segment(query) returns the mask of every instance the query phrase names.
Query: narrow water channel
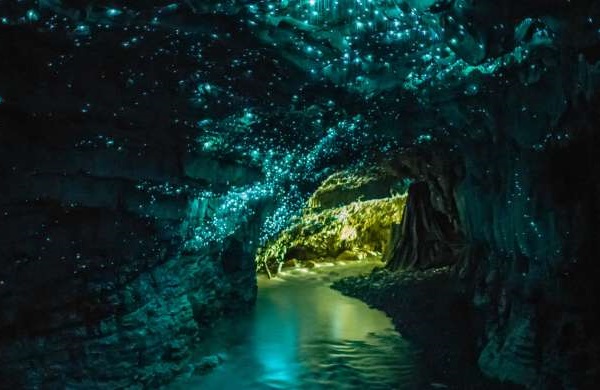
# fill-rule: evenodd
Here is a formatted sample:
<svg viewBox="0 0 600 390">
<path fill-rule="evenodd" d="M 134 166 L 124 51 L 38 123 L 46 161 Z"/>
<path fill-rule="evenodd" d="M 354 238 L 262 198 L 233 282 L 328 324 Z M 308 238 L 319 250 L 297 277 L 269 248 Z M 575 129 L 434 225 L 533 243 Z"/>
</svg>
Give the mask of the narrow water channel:
<svg viewBox="0 0 600 390">
<path fill-rule="evenodd" d="M 359 300 L 347 297 L 329 287 L 332 281 L 339 277 L 369 272 L 375 265 L 363 263 L 288 271 L 271 280 L 259 276 L 258 285 L 258 296 L 255 308 L 245 315 L 225 320 L 217 325 L 201 348 L 203 354 L 219 354 L 224 362 L 207 374 L 191 376 L 173 387 L 179 389 L 409 389 L 419 388 L 420 366 L 418 352 L 394 330 L 391 320 L 381 311 L 370 308 Z"/>
</svg>

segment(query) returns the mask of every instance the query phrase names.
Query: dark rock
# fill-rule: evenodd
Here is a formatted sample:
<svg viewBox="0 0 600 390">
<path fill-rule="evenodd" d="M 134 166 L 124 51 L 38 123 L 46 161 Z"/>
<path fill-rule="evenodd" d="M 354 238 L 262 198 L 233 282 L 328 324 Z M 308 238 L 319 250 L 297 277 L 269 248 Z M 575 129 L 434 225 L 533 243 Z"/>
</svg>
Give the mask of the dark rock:
<svg viewBox="0 0 600 390">
<path fill-rule="evenodd" d="M 451 246 L 459 240 L 459 233 L 455 231 L 446 215 L 436 210 L 432 205 L 430 199 L 430 193 L 426 183 L 420 182 L 411 185 L 401 224 L 393 226 L 391 241 L 384 255 L 384 261 L 391 270 L 404 269 L 424 269 L 452 264 L 454 260 Z"/>
<path fill-rule="evenodd" d="M 195 366 L 194 373 L 197 374 L 204 374 L 214 369 L 223 363 L 223 358 L 219 355 L 210 355 L 212 356 L 207 356 L 201 359 Z"/>
<path fill-rule="evenodd" d="M 314 261 L 310 260 L 303 263 L 303 265 L 307 268 L 311 269 L 316 267 L 317 265 L 318 264 Z"/>
<path fill-rule="evenodd" d="M 359 260 L 359 258 L 358 254 L 348 250 L 345 250 L 336 257 L 336 260 L 341 261 L 349 261 Z"/>
<path fill-rule="evenodd" d="M 295 259 L 288 259 L 290 260 L 286 260 L 283 264 L 283 268 L 293 268 L 297 267 L 300 263 Z"/>
<path fill-rule="evenodd" d="M 385 269 L 376 270 L 370 275 L 363 277 L 351 277 L 334 282 L 332 287 L 348 295 L 364 300 L 369 304 L 384 311 L 391 316 L 395 325 L 403 336 L 413 341 L 422 348 L 432 376 L 449 388 L 492 389 L 517 389 L 522 387 L 487 379 L 478 372 L 475 363 L 478 348 L 472 337 L 476 314 L 470 309 L 468 301 L 460 292 L 460 288 L 451 277 L 449 267 L 438 269 L 430 269 L 426 271 L 409 271 L 391 272 Z"/>
<path fill-rule="evenodd" d="M 387 178 L 411 178 L 422 187 L 409 206 L 404 229 L 396 229 L 389 267 L 424 268 L 452 262 L 452 276 L 377 273 L 356 282 L 364 297 L 391 311 L 405 310 L 408 333 L 422 326 L 448 359 L 444 343 L 464 345 L 469 356 L 454 361 L 476 364 L 488 375 L 540 389 L 588 389 L 600 384 L 599 266 L 599 171 L 600 4 L 597 0 L 450 1 L 375 2 L 351 15 L 327 7 L 312 10 L 310 2 L 167 2 L 131 1 L 119 7 L 108 1 L 3 1 L 0 17 L 0 263 L 0 388 L 93 388 L 160 387 L 189 367 L 189 348 L 218 317 L 249 307 L 256 296 L 254 252 L 285 228 L 319 184 L 335 171 L 392 166 L 382 179 L 322 195 L 319 202 L 331 204 L 357 196 L 376 197 L 394 190 Z M 445 306 L 458 309 L 440 320 L 426 316 Z M 309 259 L 313 254 L 302 247 L 287 258 Z M 426 317 L 409 318 L 413 309 Z M 467 376 L 458 388 L 470 388 Z M 411 295 L 405 283 L 421 293 Z"/>
</svg>

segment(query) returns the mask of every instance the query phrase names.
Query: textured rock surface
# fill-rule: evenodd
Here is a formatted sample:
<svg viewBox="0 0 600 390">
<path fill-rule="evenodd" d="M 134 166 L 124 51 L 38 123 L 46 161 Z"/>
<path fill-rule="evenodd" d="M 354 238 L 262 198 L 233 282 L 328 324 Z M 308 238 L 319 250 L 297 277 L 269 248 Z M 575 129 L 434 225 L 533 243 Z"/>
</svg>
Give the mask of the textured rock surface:
<svg viewBox="0 0 600 390">
<path fill-rule="evenodd" d="M 386 251 L 383 258 L 387 268 L 394 270 L 403 269 L 425 269 L 439 267 L 453 263 L 454 259 L 451 248 L 458 243 L 460 239 L 458 232 L 453 227 L 446 215 L 438 211 L 431 205 L 430 192 L 426 183 L 421 182 L 411 185 L 401 223 L 394 225 L 390 233 L 390 243 L 385 247 Z"/>
<path fill-rule="evenodd" d="M 335 282 L 332 287 L 348 295 L 364 300 L 369 304 L 386 312 L 392 319 L 401 334 L 422 347 L 432 379 L 451 389 L 476 389 L 480 390 L 503 389 L 520 389 L 524 387 L 486 378 L 476 369 L 477 349 L 476 341 L 471 335 L 478 333 L 476 315 L 471 308 L 467 298 L 461 292 L 448 267 L 421 271 L 412 271 L 392 272 L 384 268 L 376 269 L 368 276 L 346 278 Z"/>
<path fill-rule="evenodd" d="M 279 264 L 290 260 L 337 261 L 360 260 L 370 257 L 379 257 L 388 246 L 391 234 L 392 225 L 401 221 L 407 195 L 391 194 L 401 183 L 396 176 L 383 174 L 380 168 L 374 168 L 364 172 L 340 172 L 328 177 L 309 199 L 300 217 L 291 221 L 291 225 L 280 233 L 276 239 L 270 241 L 258 250 L 257 259 L 258 268 L 264 270 L 265 266 L 274 272 L 278 269 Z"/>
<path fill-rule="evenodd" d="M 0 225 L 0 305 L 0 388 L 156 386 L 196 368 L 188 358 L 195 342 L 218 317 L 251 306 L 256 294 L 254 255 L 257 247 L 283 226 L 319 181 L 329 174 L 326 168 L 366 160 L 358 155 L 369 149 L 367 135 L 354 134 L 365 125 L 363 119 L 338 113 L 326 95 L 302 90 L 305 76 L 253 36 L 239 15 L 248 15 L 247 7 L 235 4 L 136 2 L 121 8 L 107 2 L 0 1 L 0 40 L 7 55 L 0 60 Z M 299 143 L 295 134 L 300 127 L 304 135 Z M 350 160 L 337 156 L 342 149 Z"/>
<path fill-rule="evenodd" d="M 144 124 L 146 111 L 127 114 L 127 123 L 106 125 L 107 117 L 100 115 L 87 118 L 74 106 L 59 115 L 40 91 L 41 96 L 32 103 L 2 108 L 2 131 L 0 135 L 3 191 L 0 202 L 2 211 L 0 294 L 3 309 L 0 318 L 0 366 L 2 387 L 94 387 L 97 381 L 111 388 L 133 385 L 156 386 L 188 367 L 184 362 L 203 329 L 224 313 L 247 307 L 253 303 L 255 291 L 253 248 L 247 242 L 257 238 L 257 234 L 245 229 L 246 223 L 238 220 L 235 236 L 219 246 L 209 245 L 201 249 L 181 251 L 190 234 L 181 221 L 187 221 L 190 207 L 207 187 L 207 182 L 191 175 L 183 164 L 190 154 L 185 151 L 187 132 L 165 123 Z M 222 180 L 249 177 L 247 166 L 240 164 L 221 175 Z M 215 194 L 208 202 L 215 208 L 226 199 Z M 87 68 L 89 74 L 98 69 Z M 35 64 L 40 59 L 29 58 Z"/>
<path fill-rule="evenodd" d="M 408 183 L 404 181 L 389 169 L 378 167 L 365 170 L 356 170 L 339 172 L 332 175 L 325 180 L 316 190 L 311 196 L 308 201 L 308 207 L 314 211 L 330 208 L 340 207 L 356 201 L 363 201 L 386 198 L 396 195 L 405 193 L 408 187 Z"/>
<path fill-rule="evenodd" d="M 393 160 L 399 176 L 409 176 L 428 185 L 431 203 L 464 239 L 451 250 L 467 294 L 480 310 L 486 330 L 476 337 L 483 352 L 478 362 L 485 373 L 538 388 L 586 388 L 599 376 L 597 283 L 598 223 L 598 109 L 600 8 L 596 0 L 452 1 L 371 2 L 365 6 L 343 2 L 336 8 L 323 1 L 248 2 L 234 1 L 129 2 L 121 6 L 104 1 L 0 1 L 0 42 L 5 53 L 0 60 L 1 217 L 0 276 L 1 378 L 14 386 L 65 383 L 83 386 L 89 381 L 156 384 L 182 368 L 189 342 L 224 309 L 249 303 L 253 297 L 254 250 L 287 225 L 319 183 L 337 169 L 384 159 Z"/>
<path fill-rule="evenodd" d="M 197 223 L 189 217 L 204 219 L 226 201 L 225 188 L 256 181 L 263 173 L 249 162 L 236 162 L 211 152 L 202 153 L 189 147 L 196 133 L 176 112 L 190 110 L 187 96 L 177 93 L 179 77 L 171 71 L 184 56 L 156 54 L 157 42 L 171 32 L 156 32 L 134 53 L 123 49 L 120 38 L 130 34 L 123 32 L 101 37 L 92 44 L 71 30 L 49 31 L 47 27 L 16 23 L 2 28 L 0 39 L 9 55 L 0 60 L 3 103 L 0 107 L 1 196 L 0 295 L 0 388 L 73 388 L 143 386 L 155 387 L 195 365 L 185 360 L 204 329 L 222 314 L 249 307 L 255 298 L 255 285 L 252 240 L 258 240 L 258 232 L 234 214 L 229 221 L 236 229 L 218 245 L 207 241 L 205 247 L 184 247 Z M 26 13 L 27 7 L 11 13 L 5 1 L 2 9 L 11 20 Z"/>
</svg>

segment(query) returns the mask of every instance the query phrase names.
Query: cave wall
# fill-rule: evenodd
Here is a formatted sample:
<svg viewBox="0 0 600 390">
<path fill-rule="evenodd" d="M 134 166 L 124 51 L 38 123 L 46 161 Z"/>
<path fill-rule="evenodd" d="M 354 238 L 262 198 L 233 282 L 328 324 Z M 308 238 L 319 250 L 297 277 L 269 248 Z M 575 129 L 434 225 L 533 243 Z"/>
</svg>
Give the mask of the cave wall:
<svg viewBox="0 0 600 390">
<path fill-rule="evenodd" d="M 598 324 L 595 280 L 599 277 L 595 259 L 599 250 L 595 234 L 598 223 L 598 176 L 596 152 L 598 148 L 598 84 L 597 47 L 573 30 L 582 27 L 566 26 L 582 18 L 576 13 L 564 17 L 561 34 L 574 34 L 556 41 L 550 50 L 537 51 L 533 64 L 506 68 L 502 85 L 488 101 L 477 101 L 462 97 L 453 103 L 439 102 L 438 112 L 450 126 L 451 137 L 440 139 L 427 150 L 414 148 L 398 158 L 398 170 L 427 184 L 432 193 L 426 203 L 452 221 L 461 238 L 448 253 L 453 253 L 456 277 L 462 281 L 481 317 L 479 366 L 486 375 L 535 388 L 593 388 L 598 378 Z M 423 268 L 422 263 L 406 261 L 406 244 L 416 251 L 417 244 L 404 243 L 399 233 L 396 251 L 389 256 L 392 266 Z M 493 88 L 494 82 L 477 79 L 478 88 Z"/>
<path fill-rule="evenodd" d="M 324 2 L 129 2 L 126 6 L 107 1 L 0 1 L 0 41 L 5 54 L 0 60 L 0 163 L 2 235 L 0 278 L 2 370 L 15 386 L 66 383 L 76 386 L 95 379 L 121 384 L 139 381 L 152 385 L 183 369 L 190 341 L 232 304 L 243 307 L 254 299 L 253 252 L 285 227 L 318 184 L 337 169 L 396 158 L 400 174 L 427 183 L 432 207 L 445 216 L 461 240 L 452 249 L 457 258 L 457 273 L 483 315 L 480 367 L 489 375 L 543 388 L 583 386 L 594 375 L 595 341 L 594 264 L 597 218 L 596 138 L 600 11 L 597 1 L 448 1 L 372 2 L 350 14 L 320 7 Z M 99 366 L 115 375 L 103 379 Z M 123 359 L 104 359 L 109 350 Z"/>
<path fill-rule="evenodd" d="M 257 239 L 258 233 L 246 228 L 247 221 L 232 221 L 238 228 L 235 234 L 221 245 L 183 250 L 189 233 L 181 224 L 188 219 L 190 206 L 208 183 L 251 177 L 252 169 L 238 164 L 221 170 L 218 180 L 190 174 L 189 164 L 203 163 L 202 157 L 190 156 L 185 150 L 185 132 L 177 134 L 168 124 L 142 125 L 143 113 L 131 116 L 128 126 L 107 126 L 104 118 L 82 118 L 83 113 L 70 111 L 58 116 L 40 100 L 26 111 L 21 107 L 3 107 L 1 141 L 3 191 L 0 200 L 2 230 L 1 243 L 0 299 L 3 308 L 0 317 L 0 387 L 25 388 L 65 386 L 87 388 L 101 384 L 110 388 L 134 385 L 157 386 L 174 376 L 194 369 L 194 361 L 186 361 L 204 331 L 221 316 L 251 306 L 255 296 L 253 249 L 247 242 Z M 211 199 L 212 207 L 216 207 L 226 199 L 216 196 Z M 99 137 L 94 131 L 100 127 L 105 128 Z"/>
<path fill-rule="evenodd" d="M 478 157 L 466 162 L 466 177 L 456 188 L 455 197 L 468 245 L 475 247 L 483 246 L 485 255 L 479 259 L 463 259 L 474 271 L 474 304 L 486 314 L 487 324 L 479 364 L 486 374 L 539 388 L 588 388 L 596 381 L 598 360 L 596 318 L 592 313 L 597 311 L 594 281 L 599 275 L 594 263 L 598 248 L 593 237 L 598 220 L 597 174 L 595 152 L 598 146 L 596 133 L 597 116 L 584 107 L 596 104 L 597 97 L 582 103 L 570 96 L 569 105 L 544 123 L 549 127 L 557 126 L 565 130 L 542 148 L 529 145 L 508 132 L 522 130 L 522 121 L 515 119 L 516 125 L 509 125 L 501 132 L 510 139 L 501 144 L 501 153 L 479 145 Z M 522 97 L 509 94 L 506 101 L 519 101 Z M 541 102 L 546 99 L 539 95 L 532 98 Z"/>
<path fill-rule="evenodd" d="M 183 61 L 183 56 L 151 56 L 157 42 L 169 32 L 157 32 L 149 43 L 134 54 L 126 51 L 111 55 L 121 42 L 113 36 L 99 40 L 92 48 L 76 50 L 71 35 L 34 28 L 27 24 L 2 27 L 0 37 L 5 54 L 0 62 L 1 95 L 0 114 L 0 228 L 0 388 L 122 388 L 130 386 L 158 387 L 177 375 L 194 371 L 196 360 L 189 360 L 205 330 L 226 314 L 249 308 L 254 302 L 256 291 L 253 254 L 261 215 L 247 221 L 230 214 L 228 222 L 237 228 L 218 245 L 207 241 L 205 246 L 186 246 L 194 228 L 227 201 L 226 189 L 254 182 L 263 175 L 257 166 L 190 148 L 195 131 L 184 123 L 190 114 L 188 96 L 177 92 L 179 77 L 171 71 L 173 64 Z M 203 209 L 198 211 L 198 199 L 202 199 Z"/>
<path fill-rule="evenodd" d="M 440 267 L 453 264 L 455 260 L 453 253 L 453 248 L 461 238 L 458 232 L 451 223 L 447 215 L 433 207 L 431 200 L 431 193 L 426 182 L 420 181 L 411 185 L 409 189 L 402 219 L 399 223 L 394 224 L 390 233 L 390 241 L 386 247 L 383 260 L 386 264 L 386 268 L 394 271 L 399 270 L 419 270 Z"/>
<path fill-rule="evenodd" d="M 372 167 L 366 170 L 350 170 L 337 172 L 327 178 L 309 198 L 300 215 L 292 220 L 289 226 L 258 250 L 256 258 L 258 270 L 264 272 L 268 267 L 270 276 L 277 273 L 283 267 L 294 267 L 299 265 L 314 266 L 319 262 L 342 262 L 368 259 L 372 261 L 381 259 L 382 252 L 387 248 L 392 226 L 400 222 L 403 212 L 406 198 L 404 194 L 407 183 L 396 176 L 386 167 Z"/>
<path fill-rule="evenodd" d="M 195 345 L 220 317 L 251 308 L 256 295 L 255 250 L 282 229 L 319 183 L 336 169 L 366 160 L 365 152 L 379 148 L 366 142 L 368 123 L 359 116 L 347 116 L 331 99 L 332 92 L 307 89 L 308 74 L 297 68 L 248 30 L 249 4 L 206 2 L 85 2 L 28 0 L 20 2 L 0 1 L 0 40 L 4 54 L 0 60 L 0 306 L 0 388 L 79 388 L 158 387 L 176 376 L 192 373 L 198 360 Z"/>
</svg>

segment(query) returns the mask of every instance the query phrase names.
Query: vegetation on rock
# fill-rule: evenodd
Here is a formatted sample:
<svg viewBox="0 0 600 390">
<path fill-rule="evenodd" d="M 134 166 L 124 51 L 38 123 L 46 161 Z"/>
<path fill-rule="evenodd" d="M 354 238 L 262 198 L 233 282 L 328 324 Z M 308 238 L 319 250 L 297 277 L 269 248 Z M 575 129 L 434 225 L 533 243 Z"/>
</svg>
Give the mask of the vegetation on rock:
<svg viewBox="0 0 600 390">
<path fill-rule="evenodd" d="M 258 269 L 278 269 L 280 265 L 297 264 L 297 260 L 303 261 L 328 259 L 341 261 L 356 260 L 380 256 L 387 246 L 390 238 L 392 225 L 401 221 L 406 199 L 405 195 L 394 195 L 378 199 L 358 200 L 370 194 L 389 195 L 394 182 L 389 175 L 382 174 L 382 170 L 370 170 L 366 172 L 340 172 L 329 177 L 311 197 L 301 216 L 275 239 L 259 250 L 256 260 Z M 356 200 L 340 206 L 333 202 L 334 199 L 350 199 L 349 194 Z"/>
</svg>

